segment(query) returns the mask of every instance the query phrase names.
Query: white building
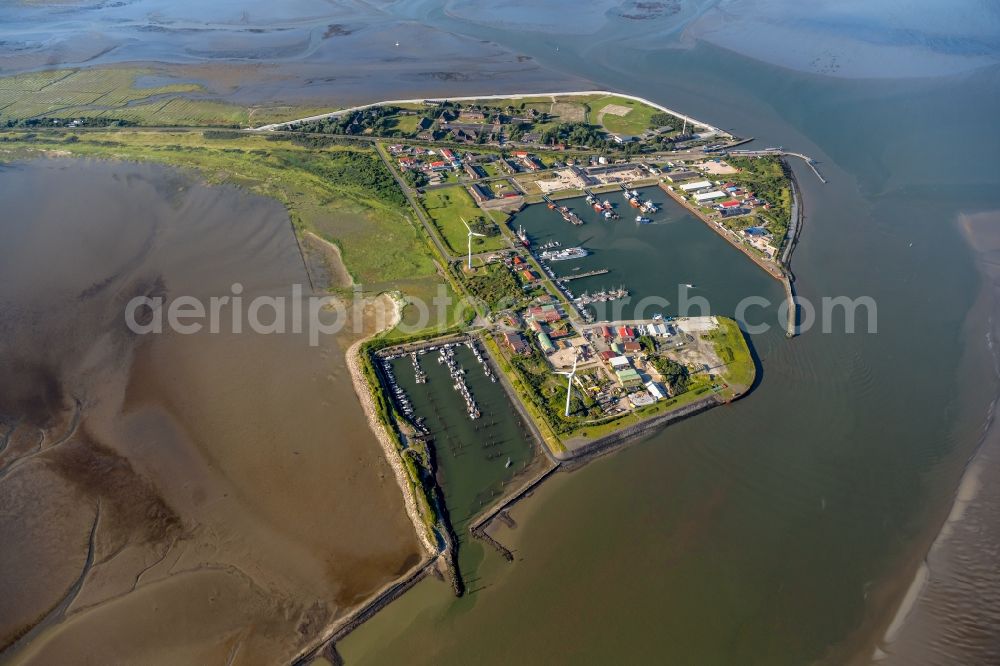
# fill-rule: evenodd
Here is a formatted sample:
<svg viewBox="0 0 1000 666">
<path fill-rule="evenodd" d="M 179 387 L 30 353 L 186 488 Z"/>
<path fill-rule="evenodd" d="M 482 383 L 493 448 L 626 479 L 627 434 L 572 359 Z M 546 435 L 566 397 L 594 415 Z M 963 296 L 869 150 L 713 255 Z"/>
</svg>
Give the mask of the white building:
<svg viewBox="0 0 1000 666">
<path fill-rule="evenodd" d="M 718 190 L 707 192 L 694 194 L 694 199 L 696 203 L 704 203 L 726 197 L 727 194 Z"/>
<path fill-rule="evenodd" d="M 647 391 L 654 400 L 659 400 L 664 399 L 667 397 L 665 392 L 662 387 L 655 382 L 650 381 L 646 383 Z"/>
<path fill-rule="evenodd" d="M 630 367 L 630 363 L 629 359 L 625 356 L 618 356 L 610 359 L 610 363 L 612 367 L 616 370 Z"/>
<path fill-rule="evenodd" d="M 709 188 L 713 186 L 712 182 L 707 180 L 697 181 L 698 182 L 687 183 L 679 186 L 682 191 L 687 192 Z"/>
</svg>

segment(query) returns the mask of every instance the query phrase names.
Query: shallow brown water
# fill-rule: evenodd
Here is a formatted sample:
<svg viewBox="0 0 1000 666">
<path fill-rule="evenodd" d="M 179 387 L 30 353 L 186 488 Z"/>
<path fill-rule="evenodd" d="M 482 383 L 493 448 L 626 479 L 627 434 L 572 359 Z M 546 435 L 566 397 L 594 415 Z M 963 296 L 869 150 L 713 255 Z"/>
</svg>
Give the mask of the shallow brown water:
<svg viewBox="0 0 1000 666">
<path fill-rule="evenodd" d="M 208 188 L 175 171 L 149 165 L 49 160 L 4 167 L 0 174 L 3 222 L 0 226 L 0 410 L 6 435 L 0 454 L 0 536 L 0 643 L 16 662 L 216 663 L 234 655 L 243 663 L 286 662 L 336 618 L 416 562 L 420 553 L 396 483 L 360 412 L 344 363 L 343 349 L 352 339 L 328 337 L 312 348 L 303 335 L 215 334 L 134 336 L 124 325 L 123 304 L 135 294 L 226 295 L 235 281 L 244 285 L 243 295 L 287 294 L 293 284 L 309 284 L 284 210 L 277 203 L 228 188 Z"/>
<path fill-rule="evenodd" d="M 998 514 L 1000 503 L 1000 427 L 996 420 L 996 404 L 994 400 L 982 432 L 980 449 L 969 461 L 948 516 L 876 654 L 880 663 L 904 666 L 912 664 L 945 665 L 959 662 L 982 664 L 1000 663 L 1000 637 L 995 629 L 1000 626 L 1000 532 Z M 960 217 L 960 225 L 976 252 L 984 283 L 977 309 L 987 321 L 987 350 L 981 355 L 979 372 L 990 375 L 995 383 L 1000 377 L 995 354 L 1000 325 L 996 312 L 1000 312 L 1000 212 L 993 210 Z"/>
</svg>

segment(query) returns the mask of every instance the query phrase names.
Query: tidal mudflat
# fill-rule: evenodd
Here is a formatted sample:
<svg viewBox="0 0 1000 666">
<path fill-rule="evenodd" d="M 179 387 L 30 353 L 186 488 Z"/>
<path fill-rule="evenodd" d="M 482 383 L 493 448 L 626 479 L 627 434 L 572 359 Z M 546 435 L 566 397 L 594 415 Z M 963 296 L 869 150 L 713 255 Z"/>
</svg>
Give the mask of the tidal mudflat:
<svg viewBox="0 0 1000 666">
<path fill-rule="evenodd" d="M 352 336 L 329 337 L 316 349 L 301 336 L 226 333 L 135 335 L 126 327 L 122 308 L 135 295 L 210 297 L 241 283 L 244 295 L 281 294 L 309 281 L 283 206 L 229 187 L 206 187 L 186 173 L 148 164 L 51 159 L 9 164 L 0 170 L 0 198 L 5 202 L 0 247 L 0 443 L 0 525 L 5 545 L 0 554 L 0 643 L 15 662 L 221 663 L 239 654 L 270 664 L 288 660 L 345 612 L 417 563 L 421 553 L 395 481 L 357 405 L 343 357 Z"/>
</svg>

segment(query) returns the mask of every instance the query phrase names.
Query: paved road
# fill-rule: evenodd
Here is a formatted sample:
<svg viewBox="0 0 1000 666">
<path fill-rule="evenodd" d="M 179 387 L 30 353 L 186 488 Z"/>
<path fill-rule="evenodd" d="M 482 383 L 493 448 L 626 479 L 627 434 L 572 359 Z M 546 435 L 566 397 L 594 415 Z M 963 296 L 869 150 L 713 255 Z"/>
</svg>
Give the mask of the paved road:
<svg viewBox="0 0 1000 666">
<path fill-rule="evenodd" d="M 403 193 L 428 235 L 434 243 L 441 257 L 445 258 L 449 263 L 458 259 L 450 254 L 434 230 L 432 222 L 428 219 L 422 208 L 416 200 L 414 191 L 409 186 L 397 173 L 391 164 L 380 146 L 376 146 L 377 153 Z"/>
</svg>

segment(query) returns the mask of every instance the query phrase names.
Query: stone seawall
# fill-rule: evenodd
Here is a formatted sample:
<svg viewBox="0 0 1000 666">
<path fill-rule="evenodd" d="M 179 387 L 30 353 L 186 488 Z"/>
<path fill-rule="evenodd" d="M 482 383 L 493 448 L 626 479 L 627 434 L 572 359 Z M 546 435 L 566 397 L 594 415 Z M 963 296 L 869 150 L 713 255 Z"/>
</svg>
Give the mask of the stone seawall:
<svg viewBox="0 0 1000 666">
<path fill-rule="evenodd" d="M 714 393 L 668 413 L 650 418 L 583 445 L 573 450 L 571 456 L 567 457 L 562 466 L 572 469 L 633 442 L 652 431 L 726 403 L 718 398 Z"/>
<path fill-rule="evenodd" d="M 439 557 L 429 557 L 419 564 L 407 575 L 386 587 L 366 604 L 345 618 L 333 628 L 332 632 L 323 638 L 321 646 L 299 656 L 292 663 L 298 666 L 305 666 L 321 655 L 336 664 L 344 663 L 336 652 L 336 642 L 342 639 L 369 619 L 382 609 L 405 593 L 434 570 L 438 563 Z"/>
</svg>

